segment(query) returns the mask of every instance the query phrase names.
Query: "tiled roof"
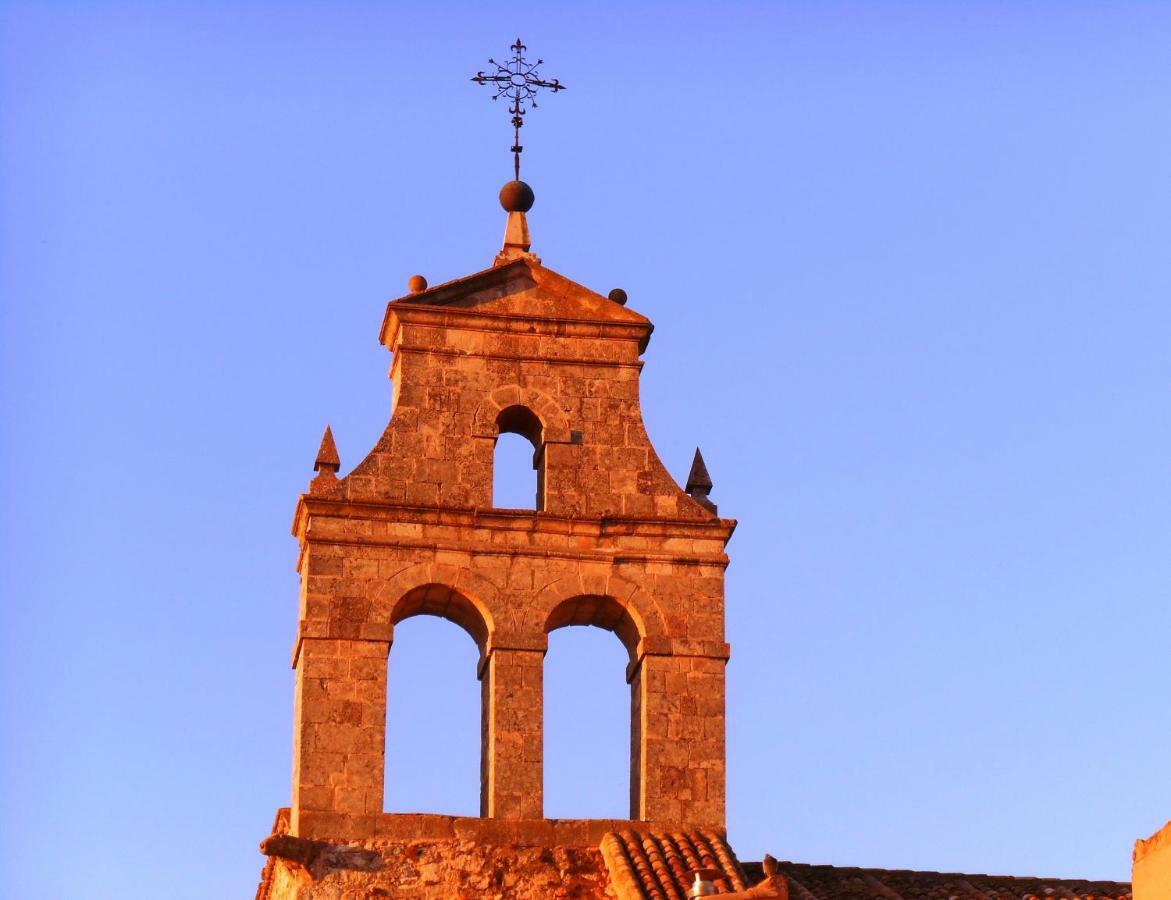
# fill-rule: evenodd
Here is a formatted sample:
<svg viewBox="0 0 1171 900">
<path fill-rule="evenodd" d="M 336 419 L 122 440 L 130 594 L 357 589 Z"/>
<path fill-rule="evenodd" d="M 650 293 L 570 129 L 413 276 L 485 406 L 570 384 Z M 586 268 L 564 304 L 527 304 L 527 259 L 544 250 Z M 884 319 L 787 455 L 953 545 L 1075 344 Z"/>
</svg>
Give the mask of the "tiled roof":
<svg viewBox="0 0 1171 900">
<path fill-rule="evenodd" d="M 697 868 L 717 869 L 724 874 L 713 881 L 721 893 L 744 891 L 746 886 L 743 870 L 727 842 L 717 833 L 703 829 L 672 833 L 632 831 L 610 832 L 603 837 L 600 848 L 609 870 L 612 884 L 620 898 L 645 898 L 649 900 L 686 900 L 688 887 L 694 879 L 688 873 Z"/>
<path fill-rule="evenodd" d="M 870 869 L 778 862 L 778 872 L 788 879 L 790 900 L 1131 900 L 1131 886 L 1127 883 L 1046 878 L 978 875 L 900 870 Z M 763 877 L 761 863 L 749 863 L 742 866 L 748 884 L 754 884 Z"/>
</svg>

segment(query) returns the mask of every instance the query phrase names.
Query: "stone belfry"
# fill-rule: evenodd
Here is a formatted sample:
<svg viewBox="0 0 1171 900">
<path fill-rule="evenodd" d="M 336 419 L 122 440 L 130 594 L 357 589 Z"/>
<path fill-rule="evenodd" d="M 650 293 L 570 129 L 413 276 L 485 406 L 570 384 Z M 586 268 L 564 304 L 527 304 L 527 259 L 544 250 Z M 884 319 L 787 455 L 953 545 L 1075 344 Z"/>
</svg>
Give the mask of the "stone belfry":
<svg viewBox="0 0 1171 900">
<path fill-rule="evenodd" d="M 303 837 L 358 838 L 375 834 L 383 813 L 387 663 L 398 621 L 420 614 L 443 616 L 464 628 L 479 646 L 478 677 L 482 683 L 481 816 L 509 820 L 542 819 L 542 667 L 550 630 L 572 625 L 594 625 L 614 632 L 629 654 L 626 676 L 631 688 L 631 820 L 723 826 L 725 814 L 725 731 L 724 548 L 736 524 L 685 493 L 665 470 L 647 436 L 639 404 L 638 379 L 653 324 L 627 307 L 622 291 L 604 297 L 548 269 L 530 251 L 526 217 L 534 193 L 516 180 L 500 191 L 507 218 L 505 245 L 489 269 L 432 288 L 414 277 L 409 294 L 388 303 L 379 338 L 392 355 L 393 411 L 385 431 L 371 452 L 345 477 L 328 430 L 315 463 L 317 474 L 297 503 L 293 531 L 300 545 L 301 604 L 295 651 L 295 748 L 290 833 Z M 494 446 L 502 433 L 517 433 L 531 442 L 539 492 L 533 510 L 497 509 L 492 504 Z"/>
<path fill-rule="evenodd" d="M 511 61 L 471 79 L 510 99 L 515 177 L 499 193 L 507 217 L 503 247 L 482 271 L 431 288 L 420 275 L 409 279 L 409 294 L 387 303 L 379 340 L 391 352 L 392 414 L 375 447 L 345 475 L 328 427 L 315 462 L 316 474 L 297 503 L 292 530 L 299 544 L 300 610 L 293 656 L 295 683 L 292 801 L 260 848 L 269 858 L 257 897 L 611 897 L 678 896 L 686 881 L 732 891 L 744 889 L 744 873 L 725 841 L 725 547 L 735 527 L 708 497 L 712 484 L 698 450 L 685 490 L 665 470 L 647 436 L 639 402 L 639 376 L 653 327 L 616 289 L 604 297 L 545 267 L 531 251 L 528 214 L 536 198 L 519 176 L 523 116 L 537 89 L 564 90 L 562 83 L 542 79 L 518 38 Z M 416 615 L 442 616 L 466 630 L 480 650 L 475 674 L 482 684 L 480 817 L 384 813 L 388 660 L 397 623 Z M 630 803 L 628 820 L 547 820 L 543 808 L 543 665 L 550 631 L 568 626 L 596 626 L 613 632 L 627 650 L 626 679 L 630 686 Z M 508 432 L 531 442 L 537 489 L 532 509 L 493 507 L 495 443 Z"/>
</svg>

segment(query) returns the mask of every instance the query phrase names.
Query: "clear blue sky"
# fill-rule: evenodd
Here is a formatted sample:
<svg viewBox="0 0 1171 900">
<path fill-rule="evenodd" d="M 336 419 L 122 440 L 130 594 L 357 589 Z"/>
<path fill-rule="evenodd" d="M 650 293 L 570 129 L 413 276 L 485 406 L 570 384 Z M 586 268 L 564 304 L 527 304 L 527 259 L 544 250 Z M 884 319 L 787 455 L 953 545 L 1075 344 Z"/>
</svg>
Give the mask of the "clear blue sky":
<svg viewBox="0 0 1171 900">
<path fill-rule="evenodd" d="M 645 420 L 667 466 L 682 480 L 698 443 L 706 454 L 721 512 L 739 519 L 728 576 L 730 836 L 741 857 L 982 872 L 1128 878 L 1131 843 L 1171 818 L 1168 647 L 1171 643 L 1171 252 L 1171 5 L 1155 3 L 972 3 L 544 4 L 7 3 L 0 6 L 0 370 L 3 388 L 0 677 L 3 686 L 0 895 L 17 898 L 150 898 L 249 897 L 263 861 L 254 848 L 289 795 L 296 544 L 287 531 L 324 425 L 332 423 L 345 467 L 369 449 L 389 413 L 388 356 L 376 341 L 384 305 L 415 271 L 439 282 L 489 265 L 505 225 L 494 195 L 510 171 L 507 112 L 467 78 L 520 34 L 571 89 L 541 105 L 526 126 L 526 178 L 535 186 L 534 248 L 552 268 L 603 292 L 620 285 L 657 326 L 642 380 Z M 401 626 L 392 655 L 390 808 L 475 812 L 479 699 L 470 639 L 448 622 L 418 619 Z M 579 628 L 555 634 L 548 660 L 547 810 L 554 815 L 623 814 L 628 699 L 614 636 Z"/>
</svg>

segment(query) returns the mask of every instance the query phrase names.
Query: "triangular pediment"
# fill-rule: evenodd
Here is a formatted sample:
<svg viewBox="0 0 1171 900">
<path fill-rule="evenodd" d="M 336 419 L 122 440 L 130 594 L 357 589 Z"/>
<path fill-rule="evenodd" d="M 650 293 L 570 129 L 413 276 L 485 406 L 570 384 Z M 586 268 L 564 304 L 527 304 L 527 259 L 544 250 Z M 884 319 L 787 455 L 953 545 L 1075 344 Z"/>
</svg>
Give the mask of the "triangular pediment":
<svg viewBox="0 0 1171 900">
<path fill-rule="evenodd" d="M 522 258 L 414 293 L 390 302 L 390 309 L 414 306 L 446 307 L 490 314 L 585 321 L 611 322 L 618 324 L 651 326 L 647 318 L 527 258 Z"/>
</svg>

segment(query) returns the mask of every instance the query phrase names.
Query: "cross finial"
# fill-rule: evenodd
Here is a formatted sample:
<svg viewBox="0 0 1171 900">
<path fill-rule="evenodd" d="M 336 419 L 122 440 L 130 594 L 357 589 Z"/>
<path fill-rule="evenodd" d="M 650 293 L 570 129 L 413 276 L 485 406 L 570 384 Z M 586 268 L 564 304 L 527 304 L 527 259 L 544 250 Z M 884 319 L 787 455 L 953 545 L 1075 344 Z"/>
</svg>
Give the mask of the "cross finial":
<svg viewBox="0 0 1171 900">
<path fill-rule="evenodd" d="M 537 108 L 536 96 L 540 89 L 548 89 L 554 93 L 566 88 L 558 79 L 547 80 L 541 77 L 538 69 L 543 63 L 542 58 L 531 64 L 523 55 L 527 48 L 519 37 L 511 47 L 514 56 L 502 64 L 489 57 L 489 63 L 496 67 L 496 72 L 491 74 L 480 71 L 470 79 L 480 85 L 490 84 L 495 90 L 492 100 L 504 97 L 509 101 L 509 111 L 512 117 L 511 122 L 514 128 L 514 141 L 511 150 L 514 156 L 514 177 L 519 182 L 520 154 L 524 150 L 519 140 L 520 129 L 523 125 L 528 105 Z"/>
</svg>

